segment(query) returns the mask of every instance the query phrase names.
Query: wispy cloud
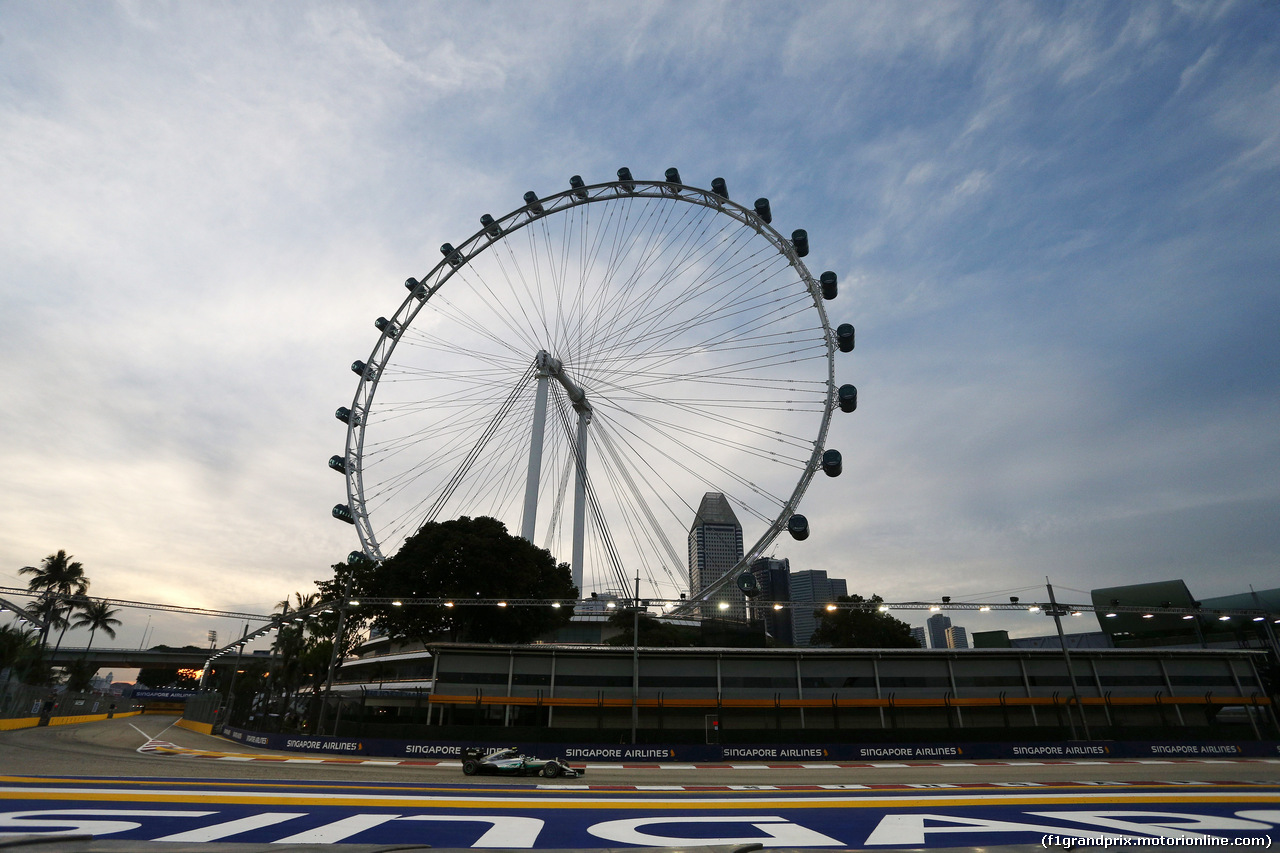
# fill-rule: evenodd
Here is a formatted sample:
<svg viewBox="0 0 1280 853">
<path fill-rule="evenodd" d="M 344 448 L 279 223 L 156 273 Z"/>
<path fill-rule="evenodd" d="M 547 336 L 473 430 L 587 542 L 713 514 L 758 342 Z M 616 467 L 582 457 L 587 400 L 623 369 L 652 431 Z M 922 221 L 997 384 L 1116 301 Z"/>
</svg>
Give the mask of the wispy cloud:
<svg viewBox="0 0 1280 853">
<path fill-rule="evenodd" d="M 625 164 L 647 177 L 675 164 L 691 184 L 725 176 L 735 199 L 772 198 L 779 230 L 809 229 L 814 270 L 837 269 L 843 285 L 831 317 L 858 324 L 859 348 L 840 362 L 840 380 L 859 384 L 860 412 L 835 419 L 828 444 L 845 453 L 845 475 L 816 480 L 804 504 L 815 536 L 775 546 L 795 566 L 846 574 L 853 590 L 909 599 L 944 576 L 953 589 L 993 590 L 1064 573 L 1074 588 L 1183 575 L 1204 596 L 1272 582 L 1279 546 L 1262 521 L 1278 507 L 1277 346 L 1267 320 L 1276 314 L 1280 86 L 1274 9 L 1252 4 L 807 3 L 793 4 L 364 4 L 177 6 L 120 2 L 74 8 L 10 4 L 0 25 L 0 350 L 6 366 L 0 583 L 59 547 L 77 554 L 103 594 L 260 609 L 307 585 L 356 545 L 350 529 L 327 518 L 343 487 L 323 462 L 344 440 L 332 413 L 355 389 L 347 364 L 373 346 L 373 322 L 405 297 L 400 282 L 437 262 L 436 246 L 474 232 L 480 215 L 516 208 L 524 191 L 552 192 L 574 174 L 601 181 Z"/>
</svg>

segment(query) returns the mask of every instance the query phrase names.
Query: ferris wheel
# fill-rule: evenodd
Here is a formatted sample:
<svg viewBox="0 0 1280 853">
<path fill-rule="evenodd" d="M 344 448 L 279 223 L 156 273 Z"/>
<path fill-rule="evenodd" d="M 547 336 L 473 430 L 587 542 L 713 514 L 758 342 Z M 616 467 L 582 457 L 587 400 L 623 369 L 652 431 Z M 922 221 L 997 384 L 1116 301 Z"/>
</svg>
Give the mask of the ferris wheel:
<svg viewBox="0 0 1280 853">
<path fill-rule="evenodd" d="M 348 426 L 345 452 L 328 463 L 346 478 L 347 503 L 335 506 L 332 515 L 355 526 L 365 555 L 376 562 L 390 556 L 426 522 L 489 515 L 570 565 L 580 593 L 630 590 L 631 577 L 644 577 L 657 598 L 688 589 L 688 535 L 704 493 L 722 493 L 743 528 L 743 557 L 715 588 L 763 554 L 784 528 L 799 540 L 809 535 L 798 504 L 817 471 L 840 474 L 840 452 L 825 447 L 833 409 L 855 410 L 856 388 L 835 383 L 836 352 L 853 350 L 854 328 L 845 323 L 833 331 L 824 304 L 838 294 L 835 272 L 813 278 L 801 259 L 808 254 L 807 232 L 797 229 L 789 240 L 774 229 L 767 198 L 746 207 L 732 200 L 722 178 L 708 190 L 687 186 L 674 168 L 660 181 L 637 180 L 624 167 L 616 180 L 588 185 L 575 174 L 567 190 L 547 196 L 526 192 L 523 206 L 499 218 L 483 215 L 480 229 L 460 243 L 441 245 L 442 258 L 425 276 L 406 280 L 407 295 L 392 316 L 376 319 L 379 336 L 368 359 L 350 365 L 358 380 L 353 402 L 335 413 Z"/>
</svg>

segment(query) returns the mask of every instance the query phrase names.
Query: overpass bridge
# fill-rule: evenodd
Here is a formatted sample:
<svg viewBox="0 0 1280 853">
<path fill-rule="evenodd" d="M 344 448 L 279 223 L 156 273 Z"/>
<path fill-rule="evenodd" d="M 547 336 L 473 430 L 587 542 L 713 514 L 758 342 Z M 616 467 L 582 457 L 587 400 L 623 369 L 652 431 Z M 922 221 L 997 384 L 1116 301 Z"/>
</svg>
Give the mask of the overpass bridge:
<svg viewBox="0 0 1280 853">
<path fill-rule="evenodd" d="M 102 648 L 91 648 L 86 652 L 85 648 L 61 647 L 55 655 L 50 649 L 48 660 L 55 666 L 64 666 L 83 659 L 100 668 L 136 668 L 167 667 L 201 669 L 214 651 L 205 649 L 190 650 L 124 649 Z M 260 659 L 266 656 L 249 653 L 244 656 L 249 659 Z"/>
</svg>

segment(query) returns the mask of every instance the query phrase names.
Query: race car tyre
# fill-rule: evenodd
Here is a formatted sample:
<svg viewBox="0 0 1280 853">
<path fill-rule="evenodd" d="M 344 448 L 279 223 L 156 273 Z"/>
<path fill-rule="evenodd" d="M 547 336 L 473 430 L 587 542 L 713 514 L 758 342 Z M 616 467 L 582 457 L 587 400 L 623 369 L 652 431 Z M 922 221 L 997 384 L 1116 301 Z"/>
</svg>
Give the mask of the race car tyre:
<svg viewBox="0 0 1280 853">
<path fill-rule="evenodd" d="M 559 766 L 553 763 L 548 763 L 543 767 L 541 772 L 542 776 L 549 778 L 554 778 L 558 776 L 560 772 Z"/>
<path fill-rule="evenodd" d="M 477 773 L 479 769 L 479 763 L 473 759 L 469 759 L 463 762 L 463 771 L 465 775 L 471 776 Z"/>
</svg>

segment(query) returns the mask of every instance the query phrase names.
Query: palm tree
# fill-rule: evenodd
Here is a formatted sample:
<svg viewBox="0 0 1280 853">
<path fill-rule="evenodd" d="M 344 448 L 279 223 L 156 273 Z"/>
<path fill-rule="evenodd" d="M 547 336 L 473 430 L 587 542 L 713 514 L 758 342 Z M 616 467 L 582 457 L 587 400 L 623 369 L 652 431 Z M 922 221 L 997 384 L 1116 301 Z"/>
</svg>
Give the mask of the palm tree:
<svg viewBox="0 0 1280 853">
<path fill-rule="evenodd" d="M 65 596 L 73 595 L 83 595 L 87 592 L 90 582 L 84 571 L 83 565 L 66 554 L 65 550 L 60 550 L 55 554 L 49 555 L 44 559 L 39 567 L 22 567 L 19 573 L 33 575 L 28 584 L 28 590 L 39 592 L 49 592 Z"/>
<path fill-rule="evenodd" d="M 307 626 L 294 623 L 285 623 L 278 629 L 274 648 L 279 655 L 279 663 L 275 671 L 275 682 L 283 691 L 281 711 L 282 716 L 289 707 L 290 699 L 302 682 L 301 659 L 310 644 L 306 635 Z M 291 610 L 296 611 L 310 609 L 318 603 L 320 597 L 315 593 L 304 595 L 295 591 L 293 603 L 287 598 L 275 604 L 277 611 L 287 615 Z"/>
<path fill-rule="evenodd" d="M 71 626 L 76 628 L 89 627 L 91 631 L 89 641 L 85 649 L 85 658 L 91 647 L 96 631 L 100 629 L 109 637 L 113 639 L 117 636 L 114 627 L 122 624 L 121 620 L 114 618 L 120 611 L 112 608 L 106 600 L 90 600 L 81 606 L 81 611 Z"/>
<path fill-rule="evenodd" d="M 28 582 L 28 590 L 41 593 L 42 598 L 55 602 L 51 609 L 45 611 L 45 616 L 55 616 L 55 611 L 61 607 L 61 600 L 74 596 L 85 596 L 91 582 L 84 572 L 84 566 L 60 549 L 57 553 L 47 556 L 38 567 L 22 567 L 19 573 L 33 575 Z M 53 623 L 46 619 L 46 626 L 41 633 L 41 644 L 47 643 L 48 632 Z M 65 618 L 61 618 L 62 630 L 64 634 L 68 623 Z"/>
<path fill-rule="evenodd" d="M 39 636 L 41 646 L 46 646 L 48 634 L 51 628 L 60 628 L 65 630 L 67 622 L 61 598 L 54 594 L 43 594 L 28 608 L 32 614 L 38 616 L 43 623 Z"/>
<path fill-rule="evenodd" d="M 66 632 L 71 625 L 70 618 L 77 609 L 82 609 L 90 603 L 89 599 L 82 595 L 72 595 L 66 597 L 66 607 L 65 611 L 60 618 L 61 622 L 61 628 L 57 642 L 51 660 L 56 657 Z"/>
</svg>

